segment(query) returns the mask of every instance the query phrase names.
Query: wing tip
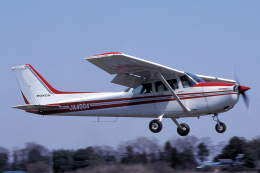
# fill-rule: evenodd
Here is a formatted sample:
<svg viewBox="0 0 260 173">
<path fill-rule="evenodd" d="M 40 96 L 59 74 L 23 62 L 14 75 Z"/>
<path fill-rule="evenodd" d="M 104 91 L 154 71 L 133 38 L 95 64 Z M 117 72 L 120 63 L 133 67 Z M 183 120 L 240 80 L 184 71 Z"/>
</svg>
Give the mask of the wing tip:
<svg viewBox="0 0 260 173">
<path fill-rule="evenodd" d="M 106 56 L 118 55 L 122 55 L 124 53 L 118 52 L 107 52 L 109 53 L 104 53 L 92 56 L 91 56 L 84 59 L 89 59 L 101 57 Z"/>
</svg>

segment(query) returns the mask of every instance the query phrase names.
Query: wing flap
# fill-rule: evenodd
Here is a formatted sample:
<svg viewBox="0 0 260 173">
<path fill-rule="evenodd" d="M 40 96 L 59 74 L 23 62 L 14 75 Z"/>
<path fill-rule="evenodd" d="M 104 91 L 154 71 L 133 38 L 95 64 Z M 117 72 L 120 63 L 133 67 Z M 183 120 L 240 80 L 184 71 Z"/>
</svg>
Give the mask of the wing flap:
<svg viewBox="0 0 260 173">
<path fill-rule="evenodd" d="M 63 109 L 69 109 L 69 107 L 67 106 L 51 105 L 19 105 L 17 106 L 13 106 L 12 108 L 20 109 L 28 111 L 49 111 Z"/>
<path fill-rule="evenodd" d="M 110 82 L 117 84 L 125 86 L 132 88 L 134 88 L 145 82 L 146 80 L 140 77 L 135 76 L 123 73 L 119 73 L 121 74 L 117 74 L 113 80 Z"/>
</svg>

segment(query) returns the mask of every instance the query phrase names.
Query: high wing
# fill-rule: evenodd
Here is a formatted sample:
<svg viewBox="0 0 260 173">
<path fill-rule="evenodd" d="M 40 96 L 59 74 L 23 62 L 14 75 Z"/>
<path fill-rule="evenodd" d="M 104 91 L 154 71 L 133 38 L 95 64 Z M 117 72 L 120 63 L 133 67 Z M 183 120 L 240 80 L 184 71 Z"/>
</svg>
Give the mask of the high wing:
<svg viewBox="0 0 260 173">
<path fill-rule="evenodd" d="M 152 79 L 159 78 L 155 74 L 158 70 L 164 78 L 171 77 L 182 76 L 186 72 L 181 71 L 165 66 L 145 60 L 141 59 L 131 56 L 118 52 L 112 52 L 110 53 L 106 53 L 93 56 L 86 58 L 85 59 L 98 67 L 102 69 L 110 74 L 117 74 L 111 82 L 117 84 L 129 87 L 134 88 L 141 84 L 146 82 L 148 79 Z M 236 81 L 208 76 L 200 75 L 196 75 L 203 79 L 207 82 L 217 82 L 236 83 Z"/>
<path fill-rule="evenodd" d="M 152 79 L 157 77 L 154 76 L 155 72 L 159 70 L 162 75 L 166 77 L 169 76 L 177 76 L 185 74 L 183 73 L 185 72 L 174 69 L 155 63 L 124 54 L 117 52 L 110 52 L 112 53 L 108 53 L 92 56 L 84 59 L 86 59 L 87 60 L 98 67 L 111 74 L 117 74 L 116 77 L 110 82 L 114 83 L 134 88 L 142 83 L 143 83 L 148 79 Z"/>
<path fill-rule="evenodd" d="M 69 109 L 69 107 L 67 106 L 51 105 L 33 105 L 28 104 L 24 105 L 20 105 L 11 107 L 13 108 L 25 110 L 32 111 L 49 111 L 63 109 Z"/>
</svg>

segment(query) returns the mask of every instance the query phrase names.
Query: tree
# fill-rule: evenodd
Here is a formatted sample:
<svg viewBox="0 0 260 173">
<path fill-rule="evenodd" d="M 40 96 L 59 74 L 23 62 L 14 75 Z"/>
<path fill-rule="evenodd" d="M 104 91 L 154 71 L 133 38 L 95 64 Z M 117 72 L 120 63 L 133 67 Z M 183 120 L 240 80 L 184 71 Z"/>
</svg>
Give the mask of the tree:
<svg viewBox="0 0 260 173">
<path fill-rule="evenodd" d="M 171 156 L 170 154 L 171 158 L 170 157 L 171 161 L 171 166 L 172 168 L 176 168 L 180 161 L 179 158 L 178 154 L 179 156 L 179 154 L 176 148 L 173 147 L 171 150 Z"/>
<path fill-rule="evenodd" d="M 260 142 L 260 138 L 256 139 L 254 139 L 250 141 L 249 140 L 244 148 L 244 166 L 248 167 L 249 168 L 255 168 L 257 166 L 260 159 L 259 160 Z"/>
<path fill-rule="evenodd" d="M 187 136 L 184 138 L 177 138 L 177 139 L 173 141 L 173 146 L 176 147 L 177 150 L 181 152 L 187 149 L 190 149 L 193 154 L 196 153 L 197 145 L 197 144 L 199 140 L 199 139 L 194 136 Z"/>
<path fill-rule="evenodd" d="M 123 154 L 123 159 L 122 157 L 121 162 L 126 164 L 127 163 L 133 163 L 134 161 L 134 154 L 133 147 L 130 145 L 126 147 L 126 153 Z"/>
<path fill-rule="evenodd" d="M 13 161 L 11 165 L 11 169 L 12 171 L 16 171 L 19 170 L 18 165 L 18 159 L 17 152 L 15 149 L 13 152 Z"/>
<path fill-rule="evenodd" d="M 205 144 L 201 142 L 201 144 L 200 142 L 197 148 L 198 148 L 197 156 L 201 163 L 203 163 L 205 161 L 209 154 L 209 150 L 208 150 L 206 145 Z"/>
<path fill-rule="evenodd" d="M 75 169 L 87 167 L 92 166 L 99 165 L 101 163 L 101 159 L 99 155 L 100 154 L 95 153 L 92 147 L 89 147 L 85 149 L 80 149 L 75 152 L 73 159 L 73 167 L 74 171 Z"/>
<path fill-rule="evenodd" d="M 41 154 L 39 150 L 35 148 L 34 148 L 30 150 L 28 156 L 28 163 L 35 163 L 42 160 L 42 158 Z"/>
<path fill-rule="evenodd" d="M 170 141 L 168 141 L 165 143 L 164 150 L 164 161 L 168 163 L 169 165 L 171 162 L 171 155 L 172 147 L 170 143 Z"/>
<path fill-rule="evenodd" d="M 194 155 L 191 149 L 190 148 L 186 148 L 185 150 L 180 153 L 179 154 L 180 168 L 183 169 L 190 169 L 190 170 L 194 168 L 197 164 L 197 163 L 195 159 Z"/>
<path fill-rule="evenodd" d="M 94 146 L 93 148 L 95 152 L 99 154 L 101 156 L 103 164 L 109 163 L 113 163 L 116 162 L 116 159 L 114 155 L 115 152 L 112 147 L 108 146 Z"/>
<path fill-rule="evenodd" d="M 73 156 L 74 152 L 70 150 L 66 150 L 60 149 L 61 150 L 57 150 L 53 152 L 53 168 L 55 173 L 63 172 L 72 170 L 73 160 Z"/>
<path fill-rule="evenodd" d="M 246 142 L 244 138 L 240 138 L 236 136 L 235 136 L 231 138 L 229 142 L 224 148 L 225 149 L 223 149 L 221 154 L 217 156 L 215 160 L 217 161 L 217 159 L 230 159 L 235 160 L 235 157 L 239 154 L 244 154 L 244 148 L 246 144 Z"/>
<path fill-rule="evenodd" d="M 11 165 L 11 170 L 16 171 L 14 170 L 26 171 L 28 163 L 35 163 L 38 161 L 42 161 L 47 164 L 49 163 L 49 157 L 50 153 L 49 153 L 48 149 L 41 145 L 34 142 L 28 142 L 30 143 L 26 143 L 24 148 L 20 149 L 16 148 L 13 150 L 13 155 L 12 153 L 13 158 L 13 162 Z"/>
<path fill-rule="evenodd" d="M 8 155 L 5 153 L 0 153 L 0 171 L 1 173 L 7 169 L 8 163 Z"/>
</svg>

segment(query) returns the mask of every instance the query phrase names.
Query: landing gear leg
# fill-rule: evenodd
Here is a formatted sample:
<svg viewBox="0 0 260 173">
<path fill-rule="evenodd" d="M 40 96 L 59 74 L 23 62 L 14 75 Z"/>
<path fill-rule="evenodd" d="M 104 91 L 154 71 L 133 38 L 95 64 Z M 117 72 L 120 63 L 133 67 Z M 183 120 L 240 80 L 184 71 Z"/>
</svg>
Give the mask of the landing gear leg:
<svg viewBox="0 0 260 173">
<path fill-rule="evenodd" d="M 214 113 L 213 120 L 217 122 L 216 126 L 215 127 L 216 131 L 219 133 L 224 133 L 226 130 L 226 125 L 222 122 L 220 122 L 218 118 L 218 114 L 216 113 L 215 115 Z"/>
<path fill-rule="evenodd" d="M 177 133 L 181 136 L 185 136 L 189 134 L 190 130 L 189 126 L 186 124 L 185 123 L 179 124 L 175 118 L 171 118 L 174 123 L 178 126 L 177 129 Z"/>
</svg>

